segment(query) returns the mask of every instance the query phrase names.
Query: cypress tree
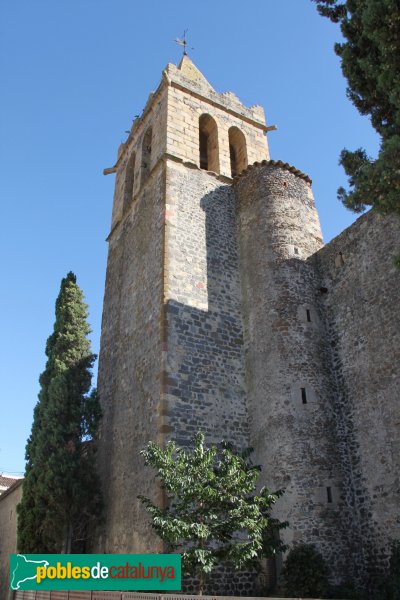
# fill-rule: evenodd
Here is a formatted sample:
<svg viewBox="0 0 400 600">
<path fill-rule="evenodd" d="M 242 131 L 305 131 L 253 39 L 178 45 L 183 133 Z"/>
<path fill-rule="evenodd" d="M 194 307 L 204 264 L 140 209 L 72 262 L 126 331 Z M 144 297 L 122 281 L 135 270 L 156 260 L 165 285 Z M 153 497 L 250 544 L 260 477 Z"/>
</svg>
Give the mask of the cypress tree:
<svg viewBox="0 0 400 600">
<path fill-rule="evenodd" d="M 370 115 L 371 122 L 381 139 L 380 151 L 376 159 L 369 158 L 362 148 L 352 151 L 345 149 L 341 152 L 340 162 L 349 178 L 349 191 L 342 187 L 338 189 L 338 198 L 349 208 L 356 212 L 363 211 L 368 204 L 376 207 L 381 213 L 400 212 L 400 22 L 400 0 L 313 0 L 317 5 L 320 14 L 339 24 L 345 41 L 335 45 L 335 52 L 341 59 L 342 71 L 348 82 L 347 95 L 362 115 Z"/>
<path fill-rule="evenodd" d="M 95 434 L 101 413 L 95 390 L 91 392 L 91 369 L 96 358 L 92 352 L 88 336 L 90 328 L 87 322 L 87 306 L 83 300 L 83 293 L 77 284 L 75 275 L 70 272 L 62 281 L 59 295 L 56 302 L 56 318 L 53 332 L 47 340 L 46 348 L 47 364 L 39 380 L 41 387 L 34 413 L 34 418 L 31 433 L 26 446 L 26 467 L 22 499 L 18 507 L 18 548 L 21 553 L 54 553 L 83 551 L 89 527 L 100 513 L 101 504 L 99 480 L 95 470 L 93 444 L 89 443 Z"/>
</svg>

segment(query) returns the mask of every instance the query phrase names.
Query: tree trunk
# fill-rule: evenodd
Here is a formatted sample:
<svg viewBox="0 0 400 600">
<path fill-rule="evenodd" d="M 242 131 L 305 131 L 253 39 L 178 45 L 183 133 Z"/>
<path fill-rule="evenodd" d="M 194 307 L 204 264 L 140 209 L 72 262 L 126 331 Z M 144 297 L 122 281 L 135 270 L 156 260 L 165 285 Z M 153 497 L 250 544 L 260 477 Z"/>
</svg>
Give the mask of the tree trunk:
<svg viewBox="0 0 400 600">
<path fill-rule="evenodd" d="M 71 522 L 69 522 L 66 528 L 65 540 L 64 545 L 63 552 L 61 552 L 65 554 L 69 554 L 71 553 L 72 545 L 72 526 Z"/>
<path fill-rule="evenodd" d="M 200 573 L 199 588 L 199 595 L 202 596 L 203 594 L 205 582 L 205 574 L 202 570 Z"/>
</svg>

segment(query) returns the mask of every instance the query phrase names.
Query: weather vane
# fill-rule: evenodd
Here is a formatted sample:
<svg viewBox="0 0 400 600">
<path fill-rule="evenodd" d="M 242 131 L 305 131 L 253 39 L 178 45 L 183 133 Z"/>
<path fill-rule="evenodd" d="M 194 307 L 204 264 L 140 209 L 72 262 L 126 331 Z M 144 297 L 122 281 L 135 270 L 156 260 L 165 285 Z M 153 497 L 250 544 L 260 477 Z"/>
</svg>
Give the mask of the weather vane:
<svg viewBox="0 0 400 600">
<path fill-rule="evenodd" d="M 186 38 L 188 30 L 189 29 L 185 29 L 182 36 L 182 39 L 176 38 L 175 41 L 177 44 L 183 46 L 184 50 L 183 53 L 185 55 L 189 54 L 187 52 L 187 48 L 191 49 L 192 50 L 195 48 L 188 46 L 187 37 Z"/>
</svg>

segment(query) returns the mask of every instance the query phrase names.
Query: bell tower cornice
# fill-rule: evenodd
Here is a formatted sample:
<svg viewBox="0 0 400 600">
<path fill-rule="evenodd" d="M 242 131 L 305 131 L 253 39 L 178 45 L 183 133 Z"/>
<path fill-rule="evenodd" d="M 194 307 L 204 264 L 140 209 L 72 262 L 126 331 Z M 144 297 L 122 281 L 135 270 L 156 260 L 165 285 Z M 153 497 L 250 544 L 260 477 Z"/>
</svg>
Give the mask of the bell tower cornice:
<svg viewBox="0 0 400 600">
<path fill-rule="evenodd" d="M 232 92 L 217 93 L 204 76 L 187 55 L 184 55 L 179 66 L 169 63 L 164 71 L 164 75 L 171 86 L 176 88 L 225 111 L 265 131 L 271 130 L 276 127 L 266 125 L 263 107 L 259 105 L 254 105 L 250 107 L 244 106 L 236 95 Z"/>
</svg>

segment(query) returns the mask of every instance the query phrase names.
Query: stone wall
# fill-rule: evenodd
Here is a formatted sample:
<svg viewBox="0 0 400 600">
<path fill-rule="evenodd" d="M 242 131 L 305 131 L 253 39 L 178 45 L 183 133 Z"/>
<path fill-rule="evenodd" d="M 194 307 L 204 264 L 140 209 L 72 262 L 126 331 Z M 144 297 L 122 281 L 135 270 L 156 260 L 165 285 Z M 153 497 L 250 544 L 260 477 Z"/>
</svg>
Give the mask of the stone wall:
<svg viewBox="0 0 400 600">
<path fill-rule="evenodd" d="M 149 495 L 154 498 L 157 494 L 153 473 L 145 468 L 140 452 L 150 440 L 162 441 L 162 416 L 160 406 L 162 306 L 165 181 L 164 165 L 162 161 L 154 170 L 122 221 L 114 230 L 110 238 L 103 315 L 98 385 L 103 414 L 99 443 L 98 459 L 105 503 L 104 524 L 95 545 L 94 552 L 136 552 L 157 551 L 161 546 L 148 526 L 145 510 L 137 498 L 138 494 Z"/>
<path fill-rule="evenodd" d="M 164 300 L 166 308 L 164 403 L 169 435 L 181 443 L 187 444 L 197 431 L 202 430 L 206 435 L 207 442 L 220 442 L 224 437 L 242 448 L 248 446 L 248 428 L 245 398 L 242 344 L 241 302 L 235 225 L 234 198 L 232 188 L 205 171 L 186 167 L 168 160 L 166 192 L 167 197 Z"/>
<path fill-rule="evenodd" d="M 22 480 L 20 480 L 0 496 L 0 600 L 8 600 L 12 597 L 9 588 L 9 572 L 10 567 L 9 560 L 9 553 L 17 553 L 17 513 L 16 508 L 20 501 L 22 496 Z"/>
<path fill-rule="evenodd" d="M 199 596 L 196 595 L 178 594 L 169 593 L 164 595 L 155 593 L 135 592 L 92 591 L 63 591 L 49 592 L 45 591 L 37 592 L 29 592 L 17 591 L 12 600 L 198 600 Z M 214 594 L 210 596 L 202 595 L 201 600 L 235 600 L 236 596 L 217 596 Z M 253 597 L 247 596 L 245 600 L 260 600 L 261 596 Z M 285 600 L 276 596 L 275 600 Z M 291 600 L 297 600 L 292 598 Z"/>
<path fill-rule="evenodd" d="M 400 271 L 394 264 L 394 256 L 400 252 L 400 220 L 397 215 L 381 216 L 373 211 L 369 211 L 317 253 L 316 258 L 321 274 L 321 282 L 327 291 L 322 297 L 329 333 L 329 340 L 338 389 L 336 414 L 346 475 L 346 501 L 353 509 L 353 524 L 360 534 L 367 571 L 372 575 L 386 563 L 389 539 L 400 539 L 400 488 L 399 484 L 400 464 L 400 319 L 399 315 Z"/>
<path fill-rule="evenodd" d="M 289 520 L 289 527 L 281 533 L 285 543 L 302 542 L 315 544 L 333 567 L 333 576 L 337 580 L 346 575 L 347 534 L 342 520 L 347 510 L 342 493 L 343 476 L 335 429 L 335 416 L 331 406 L 336 388 L 330 369 L 330 356 L 326 341 L 323 312 L 320 303 L 320 285 L 318 272 L 308 259 L 323 246 L 320 226 L 309 183 L 304 178 L 276 165 L 266 164 L 247 170 L 236 183 L 238 226 L 242 288 L 248 410 L 250 417 L 250 444 L 255 447 L 257 459 L 263 466 L 263 479 L 270 489 L 285 489 L 285 494 L 276 504 L 275 514 L 280 520 Z"/>
</svg>

